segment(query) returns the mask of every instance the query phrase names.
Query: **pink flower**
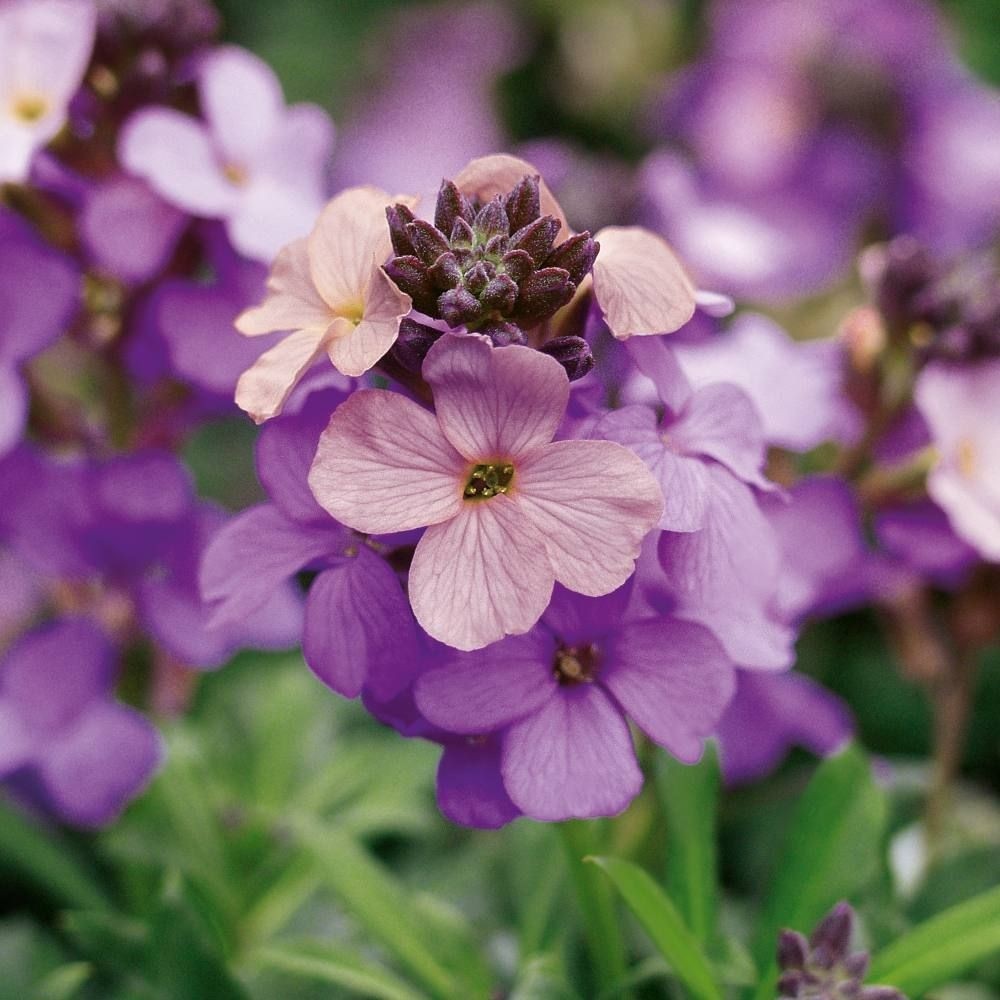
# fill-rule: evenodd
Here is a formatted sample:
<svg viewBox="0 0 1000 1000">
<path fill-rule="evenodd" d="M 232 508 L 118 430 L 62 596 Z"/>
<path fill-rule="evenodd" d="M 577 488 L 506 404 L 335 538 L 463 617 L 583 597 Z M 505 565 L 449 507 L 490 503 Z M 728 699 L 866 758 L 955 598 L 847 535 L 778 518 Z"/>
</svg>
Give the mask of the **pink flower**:
<svg viewBox="0 0 1000 1000">
<path fill-rule="evenodd" d="M 641 460 L 622 446 L 601 440 L 552 441 L 568 401 L 568 376 L 554 359 L 519 345 L 493 349 L 485 338 L 474 335 L 444 336 L 427 354 L 422 374 L 434 391 L 435 415 L 400 394 L 377 390 L 359 390 L 338 407 L 322 436 L 309 481 L 320 504 L 339 521 L 363 533 L 387 533 L 428 526 L 416 548 L 409 575 L 410 600 L 418 621 L 430 635 L 461 650 L 477 649 L 506 635 L 528 632 L 548 605 L 555 580 L 574 592 L 597 597 L 615 590 L 632 574 L 644 535 L 658 522 L 664 505 L 659 487 Z"/>
<path fill-rule="evenodd" d="M 920 375 L 915 390 L 915 401 L 930 430 L 933 441 L 939 452 L 939 460 L 928 476 L 927 486 L 930 497 L 945 510 L 956 533 L 991 561 L 1000 561 L 1000 431 L 996 421 L 997 401 L 1000 397 L 1000 359 L 972 366 L 961 366 L 936 363 L 927 366 Z"/>
<path fill-rule="evenodd" d="M 392 249 L 384 209 L 392 199 L 387 193 L 368 187 L 345 190 L 329 202 L 308 238 L 289 243 L 279 254 L 268 280 L 268 296 L 261 305 L 247 310 L 236 319 L 237 329 L 250 337 L 285 329 L 294 332 L 262 356 L 239 380 L 235 401 L 259 423 L 276 415 L 301 376 L 324 352 L 337 370 L 349 376 L 361 375 L 375 364 L 396 341 L 401 318 L 411 309 L 411 298 L 399 290 L 380 267 Z"/>
<path fill-rule="evenodd" d="M 237 250 L 250 257 L 270 261 L 281 246 L 306 233 L 321 208 L 326 189 L 325 171 L 334 133 L 326 113 L 314 105 L 302 104 L 286 107 L 279 81 L 271 69 L 253 54 L 231 45 L 216 49 L 201 63 L 198 86 L 205 123 L 164 106 L 141 110 L 126 123 L 119 145 L 119 158 L 126 169 L 144 178 L 163 199 L 197 216 L 226 219 L 230 239 Z"/>
<path fill-rule="evenodd" d="M 80 85 L 93 48 L 96 25 L 95 7 L 89 0 L 15 0 L 0 6 L 0 181 L 23 182 L 27 178 L 34 153 L 48 142 L 65 125 L 68 103 Z"/>
</svg>

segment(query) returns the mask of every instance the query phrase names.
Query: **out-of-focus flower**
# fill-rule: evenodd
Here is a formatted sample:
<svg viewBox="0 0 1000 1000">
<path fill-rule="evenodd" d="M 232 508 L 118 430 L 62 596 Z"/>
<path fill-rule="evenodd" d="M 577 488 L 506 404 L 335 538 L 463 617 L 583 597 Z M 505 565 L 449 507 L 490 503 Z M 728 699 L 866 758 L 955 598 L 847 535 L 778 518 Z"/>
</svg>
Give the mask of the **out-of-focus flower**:
<svg viewBox="0 0 1000 1000">
<path fill-rule="evenodd" d="M 245 311 L 236 319 L 237 329 L 250 337 L 285 329 L 294 331 L 258 359 L 239 379 L 236 402 L 259 423 L 277 414 L 295 385 L 321 354 L 326 353 L 334 367 L 346 375 L 359 376 L 369 369 L 390 349 L 398 336 L 401 318 L 410 311 L 411 297 L 399 289 L 382 267 L 392 248 L 384 211 L 392 196 L 373 188 L 351 188 L 330 200 L 308 238 L 294 241 L 281 251 L 268 278 L 268 295 L 262 305 Z"/>
<path fill-rule="evenodd" d="M 115 669 L 114 647 L 95 625 L 82 618 L 71 618 L 24 635 L 0 662 L 0 778 L 13 783 L 14 790 L 63 821 L 91 827 L 108 823 L 149 780 L 162 754 L 156 730 L 140 713 L 113 700 Z"/>
<path fill-rule="evenodd" d="M 492 348 L 486 338 L 466 334 L 443 337 L 428 353 L 422 372 L 434 391 L 435 416 L 398 394 L 374 390 L 359 390 L 337 409 L 321 439 L 309 482 L 321 505 L 337 519 L 359 531 L 381 533 L 429 526 L 417 545 L 409 575 L 410 598 L 418 621 L 430 635 L 460 649 L 476 649 L 509 634 L 530 630 L 547 606 L 556 580 L 577 592 L 595 596 L 613 591 L 631 575 L 642 538 L 660 518 L 663 502 L 660 489 L 640 459 L 621 446 L 607 441 L 551 441 L 566 408 L 570 383 L 559 363 L 525 347 Z"/>
<path fill-rule="evenodd" d="M 11 0 L 0 6 L 0 181 L 22 182 L 27 179 L 35 153 L 57 134 L 66 122 L 69 103 L 80 86 L 93 48 L 97 14 L 91 0 Z"/>
<path fill-rule="evenodd" d="M 325 170 L 333 139 L 332 125 L 323 110 L 305 103 L 286 108 L 279 81 L 271 69 L 253 54 L 233 46 L 223 46 L 204 56 L 197 77 L 204 122 L 168 107 L 152 107 L 138 111 L 123 128 L 119 143 L 119 157 L 125 169 L 145 179 L 158 194 L 174 205 L 197 216 L 225 219 L 232 244 L 243 254 L 269 262 L 281 246 L 307 233 L 320 209 L 326 192 Z"/>
</svg>

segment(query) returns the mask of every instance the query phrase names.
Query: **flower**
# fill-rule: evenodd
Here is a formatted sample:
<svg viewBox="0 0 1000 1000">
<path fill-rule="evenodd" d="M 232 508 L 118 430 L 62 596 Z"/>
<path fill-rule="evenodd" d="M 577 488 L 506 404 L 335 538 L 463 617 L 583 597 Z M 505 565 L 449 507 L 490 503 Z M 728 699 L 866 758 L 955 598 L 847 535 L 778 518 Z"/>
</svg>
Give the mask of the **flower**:
<svg viewBox="0 0 1000 1000">
<path fill-rule="evenodd" d="M 27 179 L 35 152 L 55 136 L 64 125 L 70 100 L 80 86 L 93 48 L 96 28 L 95 5 L 87 0 L 15 0 L 0 7 L 0 170 L 0 181 L 22 182 Z"/>
<path fill-rule="evenodd" d="M 416 547 L 409 575 L 410 601 L 418 621 L 431 636 L 460 649 L 477 649 L 508 634 L 528 632 L 546 609 L 555 580 L 576 592 L 598 597 L 617 588 L 631 575 L 642 539 L 660 518 L 664 503 L 658 486 L 638 456 L 609 441 L 552 441 L 566 407 L 570 382 L 557 360 L 519 345 L 493 349 L 487 339 L 473 334 L 442 337 L 427 354 L 422 373 L 434 392 L 435 415 L 397 393 L 361 389 L 338 407 L 322 436 L 308 482 L 320 504 L 340 522 L 365 533 L 393 532 L 428 526 Z"/>
<path fill-rule="evenodd" d="M 976 365 L 958 365 L 935 362 L 924 368 L 917 380 L 914 397 L 917 407 L 929 426 L 933 442 L 940 452 L 940 458 L 928 476 L 927 487 L 930 497 L 946 511 L 957 534 L 974 547 L 988 560 L 1000 562 L 1000 436 L 994 417 L 1000 392 L 1000 360 L 990 360 Z"/>
<path fill-rule="evenodd" d="M 344 374 L 357 377 L 373 366 L 397 340 L 401 318 L 410 310 L 411 297 L 401 292 L 381 267 L 392 247 L 383 212 L 391 196 L 374 188 L 361 187 L 342 192 L 328 203 L 308 238 L 295 241 L 281 250 L 268 278 L 268 295 L 260 306 L 244 311 L 236 320 L 237 329 L 251 337 L 279 330 L 294 331 L 266 353 L 240 378 L 235 401 L 259 423 L 278 414 L 292 389 L 313 362 L 325 352 L 334 366 Z"/>
<path fill-rule="evenodd" d="M 245 255 L 269 262 L 280 247 L 305 233 L 318 212 L 326 192 L 324 174 L 333 139 L 332 125 L 321 108 L 303 103 L 286 108 L 279 81 L 271 69 L 256 56 L 235 46 L 221 46 L 201 61 L 197 86 L 206 123 L 166 106 L 141 109 L 126 124 L 119 139 L 118 156 L 124 168 L 144 179 L 168 202 L 197 216 L 225 219 L 232 244 Z"/>
</svg>

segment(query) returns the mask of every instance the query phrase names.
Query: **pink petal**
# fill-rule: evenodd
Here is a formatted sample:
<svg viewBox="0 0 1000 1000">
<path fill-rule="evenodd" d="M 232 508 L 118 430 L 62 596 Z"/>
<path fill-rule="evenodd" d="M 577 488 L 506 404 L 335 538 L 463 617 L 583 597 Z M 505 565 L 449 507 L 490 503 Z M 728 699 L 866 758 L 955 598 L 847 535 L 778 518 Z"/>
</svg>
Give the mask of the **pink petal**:
<svg viewBox="0 0 1000 1000">
<path fill-rule="evenodd" d="M 607 664 L 599 679 L 609 689 L 631 718 L 653 739 L 682 761 L 693 763 L 701 757 L 704 740 L 712 734 L 735 689 L 735 672 L 726 654 L 713 634 L 700 625 L 668 618 L 623 626 L 615 633 L 604 650 Z"/>
<path fill-rule="evenodd" d="M 411 566 L 409 581 L 411 603 L 419 624 L 433 637 L 456 648 L 466 650 L 477 649 L 510 634 L 525 633 L 537 622 L 549 601 L 553 585 L 553 572 L 544 556 L 544 541 L 535 527 L 512 500 L 501 494 L 485 501 L 461 501 L 462 511 L 450 520 L 430 527 L 418 543 Z"/>
<path fill-rule="evenodd" d="M 206 127 L 191 117 L 169 108 L 144 109 L 133 115 L 125 125 L 119 139 L 118 153 L 121 163 L 128 171 L 145 179 L 154 190 L 172 204 L 194 214 L 211 218 L 224 216 L 232 211 L 238 200 L 238 189 L 227 181 L 222 172 Z"/>
<path fill-rule="evenodd" d="M 401 319 L 410 311 L 411 298 L 399 290 L 379 265 L 374 265 L 364 297 L 364 314 L 362 320 L 342 335 L 332 338 L 327 345 L 327 354 L 335 368 L 343 374 L 353 377 L 359 376 L 373 367 L 396 342 Z M 340 328 L 347 329 L 347 323 Z"/>
<path fill-rule="evenodd" d="M 239 196 L 229 216 L 227 231 L 234 248 L 245 256 L 268 264 L 283 246 L 292 241 L 307 236 L 322 207 L 322 199 L 309 194 L 280 179 L 264 175 L 259 175 L 251 178 L 239 191 Z"/>
<path fill-rule="evenodd" d="M 319 355 L 323 347 L 323 336 L 311 328 L 293 333 L 266 352 L 241 376 L 237 385 L 235 400 L 258 424 L 278 414 L 294 387 Z"/>
<path fill-rule="evenodd" d="M 46 143 L 51 136 L 32 128 L 25 127 L 13 122 L 8 123 L 0 120 L 0 182 L 22 183 L 27 180 L 30 171 L 32 159 L 36 150 Z"/>
<path fill-rule="evenodd" d="M 550 442 L 563 416 L 569 393 L 569 383 L 564 369 L 552 358 L 530 348 L 518 346 L 493 348 L 486 338 L 474 335 L 452 335 L 440 338 L 427 355 L 422 368 L 422 376 L 433 387 L 435 407 L 442 429 L 456 449 L 472 462 L 503 458 L 512 459 L 533 448 Z"/>
<path fill-rule="evenodd" d="M 202 109 L 218 147 L 230 164 L 247 170 L 266 149 L 280 122 L 284 109 L 284 99 L 280 83 L 273 71 L 265 62 L 246 50 L 233 45 L 225 45 L 214 49 L 202 62 L 199 83 L 199 93 Z"/>
<path fill-rule="evenodd" d="M 632 573 L 644 536 L 657 524 L 665 508 L 660 488 L 642 460 L 621 445 L 607 441 L 559 441 L 539 450 L 516 466 L 514 482 L 516 502 L 540 532 L 557 580 L 569 589 L 590 596 L 600 596 L 618 588 Z"/>
<path fill-rule="evenodd" d="M 385 533 L 407 530 L 448 520 L 460 513 L 467 464 L 444 437 L 434 416 L 409 399 L 385 390 L 358 390 L 336 409 L 321 437 L 309 478 L 310 487 L 321 505 L 340 522 L 365 533 Z"/>
<path fill-rule="evenodd" d="M 373 266 L 383 264 L 391 253 L 391 243 L 385 213 L 386 206 L 397 200 L 385 192 L 373 187 L 354 187 L 346 190 L 335 196 L 324 208 L 309 237 L 308 252 L 314 285 L 328 304 L 335 310 L 362 308 Z"/>
<path fill-rule="evenodd" d="M 273 134 L 271 143 L 260 162 L 260 170 L 312 199 L 324 201 L 326 193 L 326 175 L 334 139 L 334 127 L 327 113 L 320 107 L 310 104 L 296 104 L 286 110 Z"/>
<path fill-rule="evenodd" d="M 615 337 L 623 340 L 636 335 L 672 333 L 692 318 L 695 308 L 695 289 L 680 263 L 667 243 L 655 234 L 638 227 L 606 227 L 595 235 L 601 247 L 593 268 L 595 296 L 610 330 Z"/>
<path fill-rule="evenodd" d="M 273 332 L 311 329 L 322 334 L 334 319 L 333 314 L 313 285 L 309 268 L 306 239 L 302 238 L 283 247 L 275 260 L 267 281 L 268 294 L 262 304 L 245 310 L 236 320 L 236 328 L 246 336 L 256 336 Z"/>
<path fill-rule="evenodd" d="M 453 179 L 457 187 L 466 195 L 488 201 L 498 194 L 505 195 L 510 191 L 526 176 L 538 176 L 538 170 L 528 162 L 507 154 L 496 154 L 474 159 L 461 170 Z M 565 239 L 571 232 L 562 209 L 544 180 L 539 180 L 541 212 L 553 216 L 560 221 L 562 227 L 556 239 Z"/>
<path fill-rule="evenodd" d="M 555 650 L 552 638 L 546 631 L 535 630 L 523 636 L 513 636 L 475 652 L 455 656 L 443 666 L 429 671 L 418 678 L 415 688 L 416 703 L 422 714 L 432 723 L 452 732 L 473 735 L 493 731 L 536 711 L 559 689 L 552 668 Z"/>
<path fill-rule="evenodd" d="M 502 773 L 505 786 L 513 802 L 527 815 L 538 820 L 550 821 L 611 815 L 621 812 L 641 789 L 642 775 L 637 764 L 629 731 L 622 715 L 600 688 L 588 684 L 563 691 L 547 702 L 540 711 L 510 727 L 505 737 L 502 756 Z"/>
<path fill-rule="evenodd" d="M 640 372 L 653 382 L 660 400 L 673 414 L 678 412 L 692 395 L 692 388 L 677 358 L 673 347 L 661 337 L 638 337 L 627 340 L 627 350 Z"/>
</svg>

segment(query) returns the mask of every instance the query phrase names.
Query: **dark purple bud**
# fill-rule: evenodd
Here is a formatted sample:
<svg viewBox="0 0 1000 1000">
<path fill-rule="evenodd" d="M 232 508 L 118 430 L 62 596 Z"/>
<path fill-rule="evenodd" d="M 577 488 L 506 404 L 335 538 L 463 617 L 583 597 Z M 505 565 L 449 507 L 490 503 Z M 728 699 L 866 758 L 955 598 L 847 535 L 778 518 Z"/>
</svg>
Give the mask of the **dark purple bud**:
<svg viewBox="0 0 1000 1000">
<path fill-rule="evenodd" d="M 450 234 L 457 218 L 462 218 L 469 222 L 473 220 L 473 211 L 468 201 L 451 180 L 443 180 L 437 198 L 434 220 L 435 227 L 443 234 Z"/>
<path fill-rule="evenodd" d="M 908 1000 L 908 997 L 899 990 L 890 986 L 878 985 L 862 987 L 859 995 L 860 1000 Z"/>
<path fill-rule="evenodd" d="M 804 935 L 796 931 L 784 928 L 779 935 L 777 950 L 777 959 L 780 969 L 802 969 L 806 964 L 809 953 L 809 945 Z"/>
<path fill-rule="evenodd" d="M 392 355 L 403 368 L 412 373 L 419 373 L 424 359 L 433 344 L 444 334 L 440 331 L 404 317 L 400 324 L 398 337 L 392 349 Z"/>
<path fill-rule="evenodd" d="M 485 255 L 496 258 L 501 257 L 507 252 L 509 241 L 508 235 L 496 235 L 491 237 L 486 243 L 483 251 Z"/>
<path fill-rule="evenodd" d="M 464 283 L 469 292 L 478 297 L 484 291 L 492 276 L 485 262 L 479 261 L 465 274 Z"/>
<path fill-rule="evenodd" d="M 520 229 L 509 239 L 509 250 L 523 249 L 527 252 L 536 266 L 541 267 L 552 250 L 554 241 L 560 228 L 560 222 L 553 217 L 547 215 L 540 218 Z"/>
<path fill-rule="evenodd" d="M 411 296 L 415 307 L 422 312 L 433 310 L 438 292 L 425 265 L 414 256 L 399 256 L 391 259 L 384 267 L 385 272 L 400 290 Z"/>
<path fill-rule="evenodd" d="M 505 206 L 510 225 L 510 231 L 516 231 L 526 226 L 537 219 L 541 213 L 539 187 L 540 179 L 538 175 L 532 176 L 528 175 L 522 178 L 506 197 Z"/>
<path fill-rule="evenodd" d="M 492 278 L 480 295 L 480 301 L 488 308 L 503 314 L 509 313 L 514 307 L 519 290 L 517 285 L 508 275 L 504 274 Z"/>
<path fill-rule="evenodd" d="M 870 962 L 870 957 L 868 953 L 863 951 L 859 951 L 851 954 L 843 961 L 843 968 L 846 973 L 859 981 L 863 980 L 867 973 Z"/>
<path fill-rule="evenodd" d="M 406 226 L 415 220 L 413 214 L 404 204 L 397 204 L 392 206 L 387 206 L 385 211 L 389 227 L 392 244 L 395 255 L 400 256 L 413 256 L 415 252 L 414 247 L 406 230 Z"/>
<path fill-rule="evenodd" d="M 505 271 L 515 282 L 519 283 L 535 270 L 534 262 L 529 254 L 524 250 L 511 250 L 503 256 L 502 261 Z"/>
<path fill-rule="evenodd" d="M 563 366 L 570 381 L 578 380 L 587 374 L 594 368 L 595 362 L 590 346 L 587 341 L 580 337 L 574 336 L 565 336 L 552 339 L 541 347 L 540 351 L 553 357 Z"/>
<path fill-rule="evenodd" d="M 519 284 L 520 290 L 514 316 L 516 320 L 524 322 L 538 322 L 551 316 L 572 297 L 575 288 L 564 268 L 545 268 L 531 274 Z"/>
<path fill-rule="evenodd" d="M 512 345 L 523 345 L 527 343 L 527 337 L 523 330 L 515 324 L 503 321 L 492 321 L 479 328 L 476 332 L 489 337 L 496 347 L 502 347 Z"/>
<path fill-rule="evenodd" d="M 798 998 L 805 987 L 806 983 L 804 974 L 800 971 L 789 971 L 784 973 L 779 977 L 777 985 L 778 995 L 781 998 Z"/>
<path fill-rule="evenodd" d="M 450 236 L 450 241 L 454 248 L 461 247 L 469 248 L 475 243 L 475 235 L 471 226 L 463 217 L 455 220 Z"/>
<path fill-rule="evenodd" d="M 437 306 L 441 317 L 451 326 L 461 326 L 475 321 L 480 318 L 482 310 L 478 299 L 466 289 L 456 288 L 442 293 L 437 300 Z"/>
<path fill-rule="evenodd" d="M 811 935 L 809 940 L 814 951 L 813 960 L 817 962 L 817 953 L 822 952 L 829 955 L 831 966 L 843 960 L 848 954 L 854 916 L 853 910 L 847 902 L 840 902 L 826 915 Z"/>
<path fill-rule="evenodd" d="M 568 271 L 573 282 L 578 286 L 591 270 L 599 250 L 599 245 L 586 231 L 569 238 L 554 249 L 545 262 L 546 266 L 561 267 Z"/>
<path fill-rule="evenodd" d="M 473 223 L 473 227 L 479 237 L 479 242 L 485 244 L 494 236 L 508 236 L 510 232 L 510 224 L 500 196 L 496 196 L 484 205 L 477 215 Z"/>
<path fill-rule="evenodd" d="M 441 255 L 434 263 L 429 270 L 430 276 L 437 288 L 442 291 L 458 287 L 462 282 L 462 271 L 457 261 L 454 253 L 449 251 Z"/>
<path fill-rule="evenodd" d="M 430 267 L 443 253 L 448 252 L 450 248 L 446 239 L 434 226 L 424 220 L 417 219 L 406 226 L 406 231 L 414 248 L 415 255 Z"/>
</svg>

